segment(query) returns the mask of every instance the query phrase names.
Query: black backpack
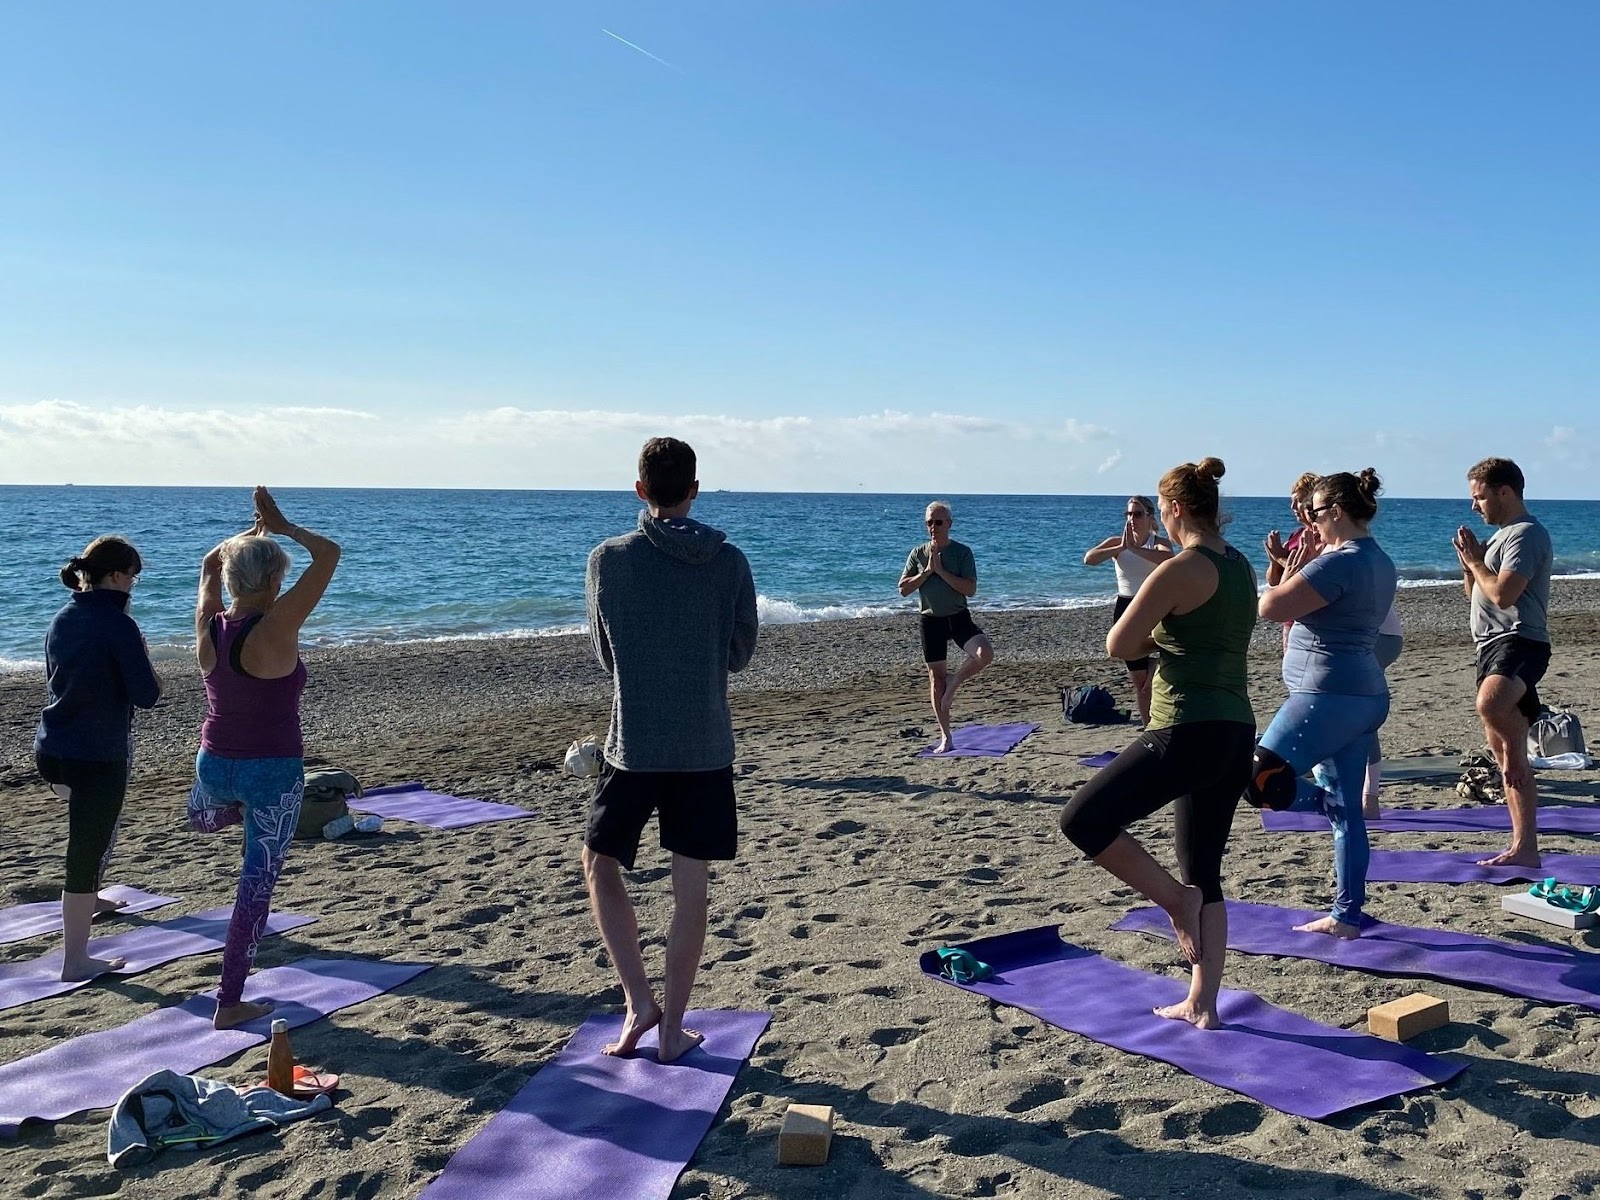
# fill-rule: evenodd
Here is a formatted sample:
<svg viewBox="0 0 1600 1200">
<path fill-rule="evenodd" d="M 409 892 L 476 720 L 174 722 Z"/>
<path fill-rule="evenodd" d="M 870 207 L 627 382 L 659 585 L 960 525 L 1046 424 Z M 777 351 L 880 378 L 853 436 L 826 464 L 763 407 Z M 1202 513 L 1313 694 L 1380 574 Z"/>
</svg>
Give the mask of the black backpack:
<svg viewBox="0 0 1600 1200">
<path fill-rule="evenodd" d="M 1062 689 L 1061 695 L 1064 718 L 1070 723 L 1096 725 L 1125 723 L 1128 719 L 1127 714 L 1116 708 L 1114 696 L 1107 689 L 1094 685 Z"/>
</svg>

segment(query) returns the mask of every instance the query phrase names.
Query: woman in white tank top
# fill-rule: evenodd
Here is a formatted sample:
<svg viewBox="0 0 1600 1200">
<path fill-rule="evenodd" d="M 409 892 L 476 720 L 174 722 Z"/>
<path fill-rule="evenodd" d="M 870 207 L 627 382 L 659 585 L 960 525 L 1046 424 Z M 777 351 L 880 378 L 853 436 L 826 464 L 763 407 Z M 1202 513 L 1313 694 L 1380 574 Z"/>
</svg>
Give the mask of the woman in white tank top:
<svg viewBox="0 0 1600 1200">
<path fill-rule="evenodd" d="M 1127 500 L 1123 533 L 1106 539 L 1086 552 L 1083 559 L 1086 566 L 1096 566 L 1111 560 L 1116 573 L 1117 591 L 1113 621 L 1120 617 L 1143 583 L 1158 566 L 1172 556 L 1171 542 L 1156 534 L 1155 507 L 1150 498 L 1135 495 Z M 1150 658 L 1145 657 L 1125 663 L 1143 725 L 1148 723 L 1150 707 Z"/>
</svg>

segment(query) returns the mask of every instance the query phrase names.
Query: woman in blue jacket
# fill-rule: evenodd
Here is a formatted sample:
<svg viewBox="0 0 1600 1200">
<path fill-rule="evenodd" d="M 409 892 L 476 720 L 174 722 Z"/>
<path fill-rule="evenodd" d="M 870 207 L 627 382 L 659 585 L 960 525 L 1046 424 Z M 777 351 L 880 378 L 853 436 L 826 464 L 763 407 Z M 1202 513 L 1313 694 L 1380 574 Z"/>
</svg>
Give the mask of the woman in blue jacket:
<svg viewBox="0 0 1600 1200">
<path fill-rule="evenodd" d="M 125 608 L 143 565 L 136 548 L 118 537 L 100 537 L 61 568 L 61 582 L 73 592 L 71 600 L 53 619 L 45 641 L 48 698 L 33 742 L 39 774 L 67 801 L 69 826 L 65 886 L 61 897 L 65 947 L 61 979 L 72 982 L 122 967 L 122 961 L 94 959 L 86 953 L 90 926 L 96 911 L 118 907 L 98 897 L 102 876 L 110 857 L 128 784 L 133 707 L 153 708 L 162 690 L 142 635 Z"/>
</svg>

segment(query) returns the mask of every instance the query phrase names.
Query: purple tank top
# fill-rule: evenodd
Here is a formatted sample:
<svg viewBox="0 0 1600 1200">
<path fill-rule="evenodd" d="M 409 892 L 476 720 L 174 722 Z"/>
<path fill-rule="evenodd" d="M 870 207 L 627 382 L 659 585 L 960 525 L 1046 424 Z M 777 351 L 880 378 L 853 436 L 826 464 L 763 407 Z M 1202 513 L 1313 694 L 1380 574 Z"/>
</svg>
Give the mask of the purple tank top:
<svg viewBox="0 0 1600 1200">
<path fill-rule="evenodd" d="M 277 679 L 260 679 L 244 673 L 239 656 L 244 638 L 261 618 L 259 614 L 237 619 L 220 614 L 213 618 L 210 627 L 217 661 L 204 680 L 208 706 L 201 733 L 201 747 L 223 758 L 303 758 L 303 744 L 299 715 L 299 703 L 308 675 L 303 661 L 297 660 L 293 673 Z"/>
</svg>

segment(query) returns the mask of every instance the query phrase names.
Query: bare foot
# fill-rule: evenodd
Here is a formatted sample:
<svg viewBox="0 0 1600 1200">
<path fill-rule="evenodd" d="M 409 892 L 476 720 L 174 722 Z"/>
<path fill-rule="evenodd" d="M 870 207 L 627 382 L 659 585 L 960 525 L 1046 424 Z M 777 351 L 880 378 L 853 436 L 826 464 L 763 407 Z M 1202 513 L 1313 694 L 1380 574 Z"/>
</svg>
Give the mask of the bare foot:
<svg viewBox="0 0 1600 1200">
<path fill-rule="evenodd" d="M 1537 868 L 1541 867 L 1541 854 L 1537 851 L 1522 851 L 1511 848 L 1507 849 L 1485 860 L 1479 860 L 1477 865 L 1488 866 L 1517 866 Z"/>
<path fill-rule="evenodd" d="M 661 1007 L 652 998 L 649 1007 L 637 1013 L 631 1007 L 627 1012 L 619 1041 L 602 1046 L 602 1053 L 609 1056 L 625 1056 L 634 1052 L 641 1037 L 660 1022 L 662 1015 Z"/>
<path fill-rule="evenodd" d="M 1380 805 L 1377 799 L 1373 797 L 1366 797 L 1363 803 L 1363 816 L 1366 821 L 1381 819 L 1382 814 Z"/>
<path fill-rule="evenodd" d="M 1354 940 L 1360 937 L 1359 926 L 1335 920 L 1331 916 L 1293 927 L 1295 931 L 1300 932 L 1327 934 L 1337 938 Z"/>
<path fill-rule="evenodd" d="M 219 1030 L 230 1029 L 267 1015 L 273 1011 L 273 1004 L 269 1002 L 241 1002 L 228 1006 L 218 1006 L 213 1022 L 213 1027 Z"/>
<path fill-rule="evenodd" d="M 659 1035 L 658 1062 L 665 1063 L 673 1061 L 703 1042 L 704 1035 L 691 1029 L 681 1028 L 674 1031 L 663 1027 Z"/>
<path fill-rule="evenodd" d="M 98 895 L 94 910 L 97 915 L 119 911 L 126 906 L 127 901 L 110 899 Z"/>
<path fill-rule="evenodd" d="M 954 749 L 953 735 L 942 735 L 938 743 L 934 748 L 933 753 L 938 754 L 944 754 Z"/>
<path fill-rule="evenodd" d="M 1182 890 L 1182 897 L 1178 911 L 1167 911 L 1174 929 L 1179 947 L 1186 960 L 1192 963 L 1198 963 L 1201 957 L 1200 934 L 1200 916 L 1204 903 L 1202 893 L 1198 887 L 1186 884 Z"/>
<path fill-rule="evenodd" d="M 1187 1000 L 1178 1004 L 1154 1008 L 1153 1013 L 1162 1018 L 1187 1021 L 1198 1028 L 1208 1030 L 1220 1028 L 1222 1023 L 1214 1010 L 1197 1009 Z"/>
<path fill-rule="evenodd" d="M 82 982 L 102 974 L 119 970 L 125 966 L 126 960 L 120 957 L 108 959 L 99 959 L 86 956 L 80 959 L 65 960 L 59 979 L 64 982 Z"/>
</svg>

